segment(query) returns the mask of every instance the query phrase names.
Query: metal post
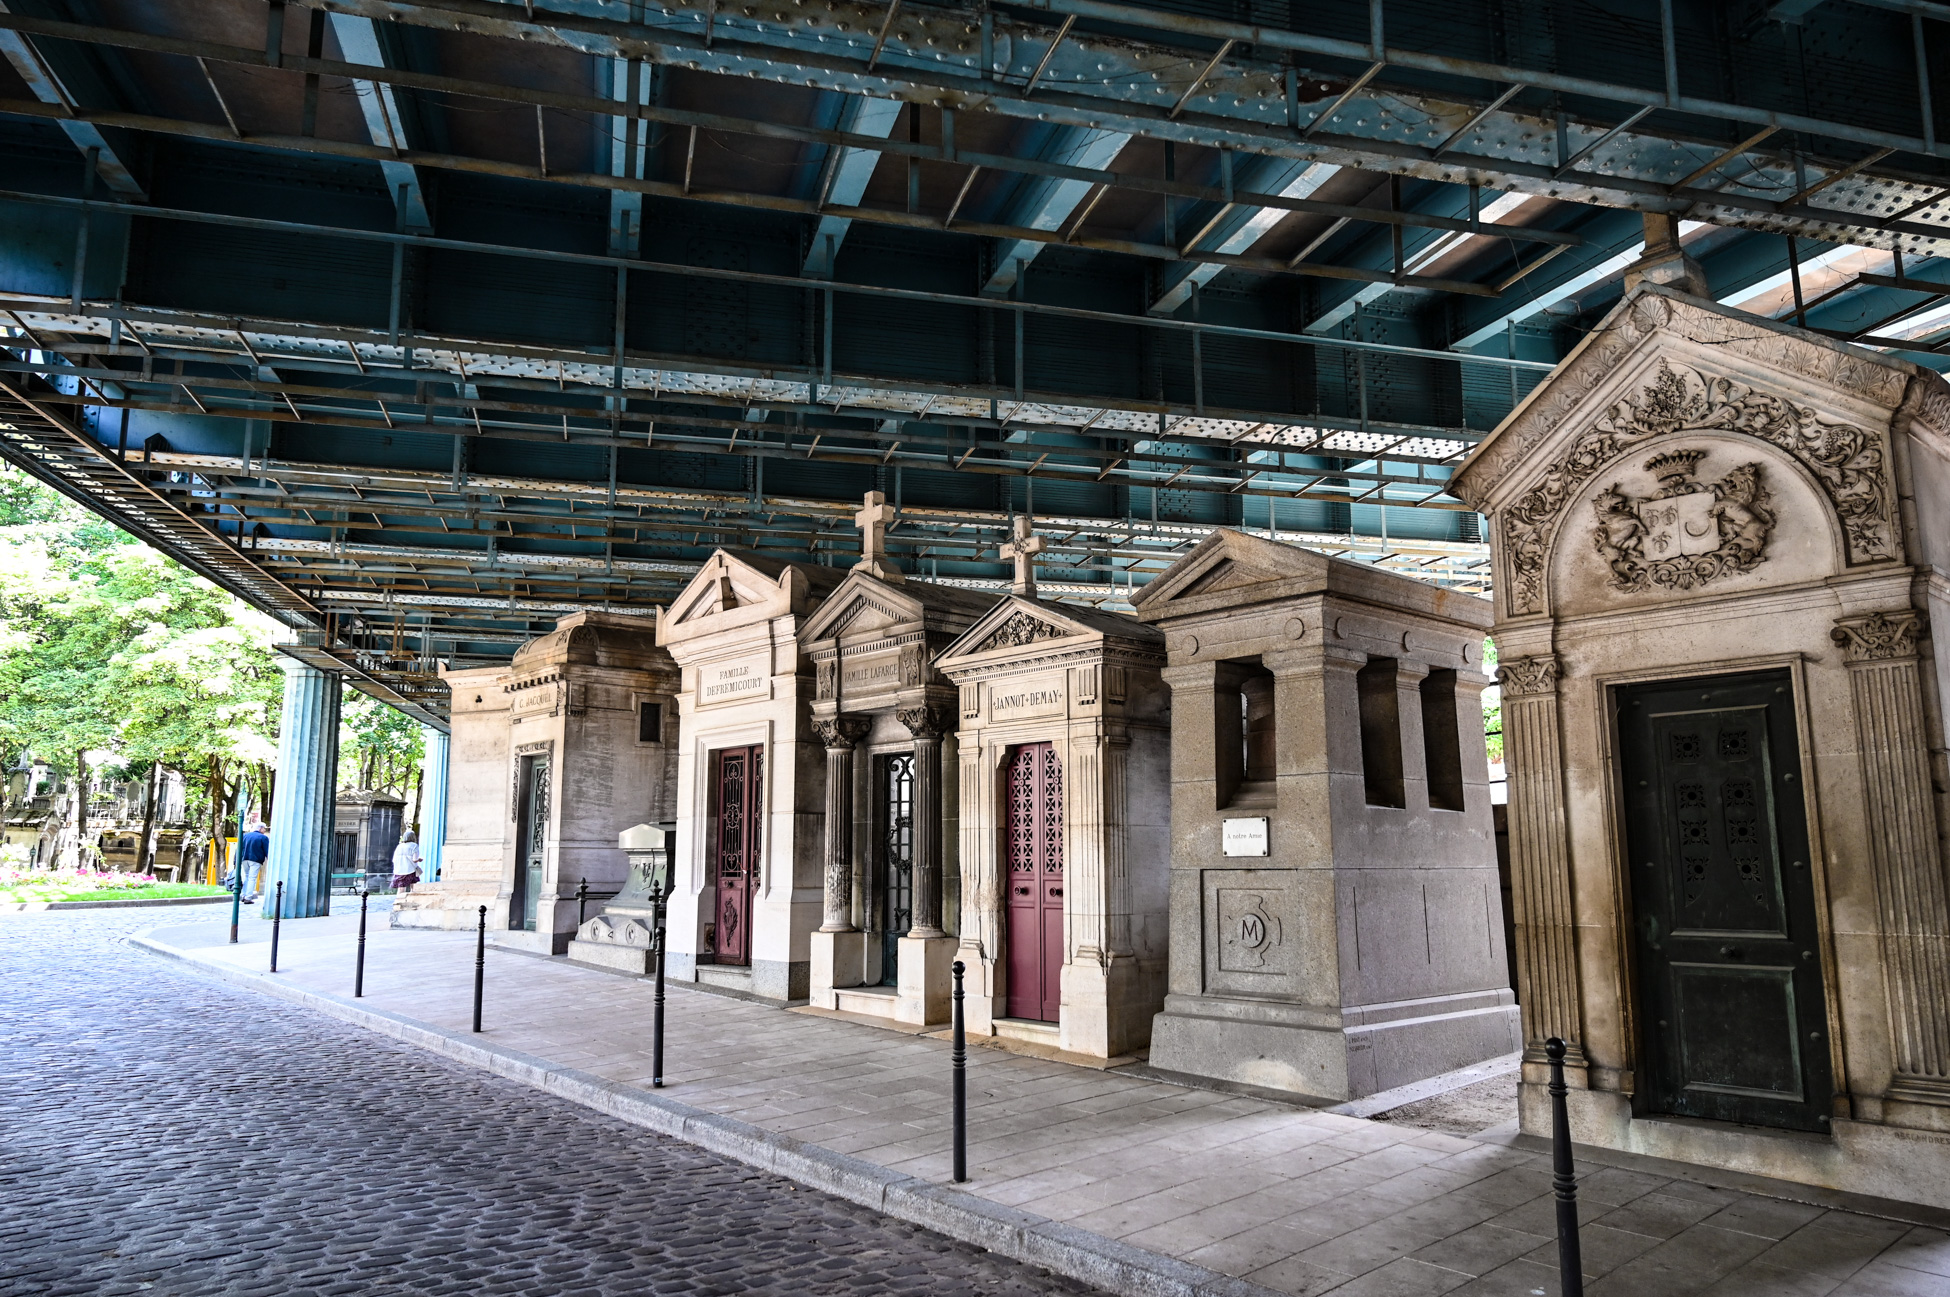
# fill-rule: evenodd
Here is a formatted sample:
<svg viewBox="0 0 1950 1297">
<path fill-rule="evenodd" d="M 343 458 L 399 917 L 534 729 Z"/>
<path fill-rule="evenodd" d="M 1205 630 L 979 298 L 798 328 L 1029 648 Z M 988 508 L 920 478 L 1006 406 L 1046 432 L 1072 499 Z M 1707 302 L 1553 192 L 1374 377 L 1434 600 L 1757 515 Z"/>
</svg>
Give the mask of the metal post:
<svg viewBox="0 0 1950 1297">
<path fill-rule="evenodd" d="M 578 903 L 578 932 L 585 921 L 586 900 L 588 893 L 587 880 L 583 879 L 578 884 L 576 895 Z"/>
<path fill-rule="evenodd" d="M 363 998 L 363 978 L 367 937 L 367 907 L 370 888 L 360 891 L 361 906 L 355 970 L 355 998 Z"/>
<path fill-rule="evenodd" d="M 482 1030 L 482 1006 L 484 983 L 485 951 L 485 921 L 487 908 L 484 904 L 479 907 L 473 1014 L 473 1031 L 479 1034 Z"/>
<path fill-rule="evenodd" d="M 1568 1092 L 1562 1068 L 1567 1046 L 1561 1039 L 1553 1037 L 1544 1042 L 1551 1072 L 1548 1090 L 1551 1099 L 1553 1128 L 1552 1145 L 1553 1175 L 1562 1297 L 1583 1297 L 1583 1289 L 1576 1191 L 1566 1099 Z"/>
<path fill-rule="evenodd" d="M 655 981 L 653 1004 L 653 1088 L 663 1088 L 663 1075 L 665 1003 L 666 896 L 661 881 L 652 890 L 654 914 L 653 943 L 654 947 Z"/>
<path fill-rule="evenodd" d="M 233 905 L 230 925 L 229 944 L 239 943 L 239 928 L 241 897 L 243 885 L 243 862 L 240 858 L 233 862 Z M 220 839 L 217 850 L 222 850 Z M 241 853 L 241 842 L 238 851 Z"/>
<path fill-rule="evenodd" d="M 284 880 L 277 880 L 275 891 L 272 933 L 270 955 L 270 972 L 275 973 L 277 969 L 277 963 L 281 921 L 282 895 L 284 887 Z"/>
<path fill-rule="evenodd" d="M 951 1045 L 953 1128 L 953 1181 L 960 1184 L 968 1179 L 966 1167 L 966 1044 L 964 1010 L 964 962 L 957 960 L 952 965 L 953 980 Z"/>
</svg>

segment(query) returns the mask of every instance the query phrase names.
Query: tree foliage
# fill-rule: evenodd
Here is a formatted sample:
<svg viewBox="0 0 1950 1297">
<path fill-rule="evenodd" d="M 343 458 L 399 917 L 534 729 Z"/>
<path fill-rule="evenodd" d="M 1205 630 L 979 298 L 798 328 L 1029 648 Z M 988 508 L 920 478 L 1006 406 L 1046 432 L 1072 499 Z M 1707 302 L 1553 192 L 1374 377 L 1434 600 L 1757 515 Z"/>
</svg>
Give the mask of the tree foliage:
<svg viewBox="0 0 1950 1297">
<path fill-rule="evenodd" d="M 375 790 L 405 797 L 418 778 L 425 745 L 420 724 L 396 709 L 348 689 L 342 701 L 338 786 Z"/>
<path fill-rule="evenodd" d="M 71 775 L 82 752 L 109 749 L 129 772 L 147 772 L 155 762 L 181 771 L 206 807 L 226 804 L 244 771 L 263 772 L 274 757 L 281 682 L 271 646 L 275 624 L 228 594 L 44 487 L 10 470 L 0 469 L 0 758 L 11 764 L 28 750 Z"/>
</svg>

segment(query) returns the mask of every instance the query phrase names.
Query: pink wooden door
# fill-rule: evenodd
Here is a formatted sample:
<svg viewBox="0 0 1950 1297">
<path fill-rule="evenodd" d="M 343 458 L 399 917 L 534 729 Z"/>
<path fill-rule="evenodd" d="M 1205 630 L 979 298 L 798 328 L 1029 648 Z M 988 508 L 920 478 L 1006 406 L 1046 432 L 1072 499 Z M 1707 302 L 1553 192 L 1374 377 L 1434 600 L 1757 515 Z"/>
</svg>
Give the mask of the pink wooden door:
<svg viewBox="0 0 1950 1297">
<path fill-rule="evenodd" d="M 1004 765 L 1007 893 L 1007 1017 L 1058 1022 L 1060 1009 L 1060 973 L 1064 956 L 1062 771 L 1052 744 L 1040 743 L 1013 748 Z"/>
<path fill-rule="evenodd" d="M 763 747 L 755 746 L 720 750 L 712 754 L 712 779 L 710 787 L 710 864 L 714 885 L 713 917 L 706 930 L 706 949 L 720 965 L 749 965 L 750 957 L 752 899 L 757 887 L 762 848 L 762 813 Z"/>
</svg>

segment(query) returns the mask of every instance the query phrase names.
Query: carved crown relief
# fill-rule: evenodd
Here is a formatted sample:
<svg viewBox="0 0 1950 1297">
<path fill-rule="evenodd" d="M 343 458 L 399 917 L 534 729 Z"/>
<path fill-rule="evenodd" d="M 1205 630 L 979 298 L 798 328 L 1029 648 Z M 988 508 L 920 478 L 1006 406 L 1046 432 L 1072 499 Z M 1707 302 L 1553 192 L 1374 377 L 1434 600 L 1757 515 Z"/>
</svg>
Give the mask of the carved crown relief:
<svg viewBox="0 0 1950 1297">
<path fill-rule="evenodd" d="M 1598 519 L 1592 541 L 1610 569 L 1612 588 L 1633 593 L 1659 587 L 1687 590 L 1724 576 L 1749 571 L 1765 559 L 1763 552 L 1774 523 L 1769 494 L 1761 481 L 1762 464 L 1740 464 L 1719 481 L 1703 484 L 1694 480 L 1703 450 L 1672 450 L 1647 460 L 1644 467 L 1660 484 L 1650 497 L 1631 497 L 1614 482 L 1591 502 Z"/>
<path fill-rule="evenodd" d="M 1062 628 L 1037 618 L 1020 609 L 1008 617 L 975 648 L 975 653 L 1003 647 L 1022 647 L 1040 641 L 1063 638 L 1070 633 Z"/>
<path fill-rule="evenodd" d="M 1619 400 L 1551 466 L 1537 482 L 1503 513 L 1502 524 L 1511 613 L 1540 610 L 1546 559 L 1569 502 L 1603 466 L 1621 454 L 1664 437 L 1686 433 L 1744 434 L 1768 443 L 1799 461 L 1820 483 L 1844 530 L 1851 565 L 1887 559 L 1893 553 L 1893 501 L 1883 435 L 1817 414 L 1813 409 L 1724 377 L 1661 361 L 1657 375 L 1635 395 Z M 1690 584 L 1753 566 L 1773 524 L 1757 468 L 1746 478 L 1745 467 L 1706 487 L 1685 481 L 1675 495 L 1704 495 L 1731 502 L 1714 518 L 1714 553 L 1728 546 L 1726 562 Z M 1659 581 L 1652 565 L 1670 555 L 1646 553 L 1642 561 L 1632 546 L 1642 540 L 1626 515 L 1644 525 L 1638 502 L 1611 492 L 1600 496 L 1598 545 L 1626 590 L 1678 584 L 1681 571 L 1698 571 L 1700 564 L 1659 568 L 1673 579 Z M 1689 501 L 1666 508 L 1698 527 L 1702 504 Z"/>
</svg>

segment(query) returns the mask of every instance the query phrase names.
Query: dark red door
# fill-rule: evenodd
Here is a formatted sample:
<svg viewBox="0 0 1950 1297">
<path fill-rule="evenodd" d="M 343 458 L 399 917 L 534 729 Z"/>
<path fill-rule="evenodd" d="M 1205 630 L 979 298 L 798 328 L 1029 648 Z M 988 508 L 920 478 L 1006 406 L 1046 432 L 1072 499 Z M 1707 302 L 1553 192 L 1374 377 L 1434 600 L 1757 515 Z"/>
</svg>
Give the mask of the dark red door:
<svg viewBox="0 0 1950 1297">
<path fill-rule="evenodd" d="M 705 934 L 705 949 L 719 965 L 749 965 L 751 948 L 751 914 L 762 854 L 762 806 L 763 752 L 761 745 L 717 750 L 712 755 L 710 791 L 710 869 L 716 895 Z"/>
<path fill-rule="evenodd" d="M 1064 956 L 1062 771 L 1052 744 L 1039 742 L 1011 749 L 1004 764 L 1007 847 L 1007 1017 L 1058 1022 L 1060 1009 L 1060 973 Z"/>
</svg>

